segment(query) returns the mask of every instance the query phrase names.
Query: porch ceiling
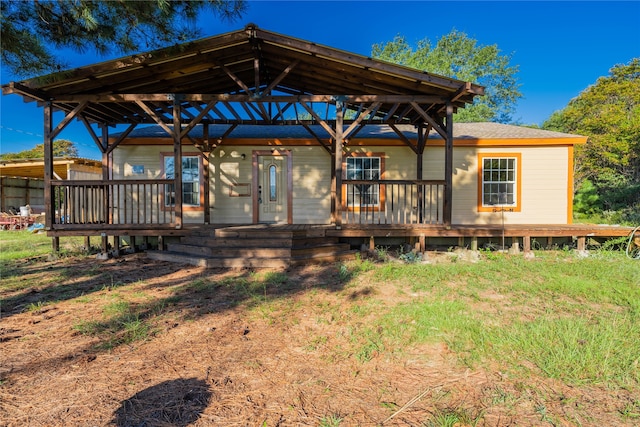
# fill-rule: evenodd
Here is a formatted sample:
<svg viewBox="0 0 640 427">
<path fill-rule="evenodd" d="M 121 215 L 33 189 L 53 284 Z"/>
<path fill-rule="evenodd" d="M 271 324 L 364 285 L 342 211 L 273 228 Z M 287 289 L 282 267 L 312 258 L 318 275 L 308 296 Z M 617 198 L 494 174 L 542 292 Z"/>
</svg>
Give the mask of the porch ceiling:
<svg viewBox="0 0 640 427">
<path fill-rule="evenodd" d="M 188 121 L 199 115 L 199 123 L 238 123 L 271 124 L 286 122 L 301 103 L 321 102 L 328 105 L 340 99 L 353 111 L 367 111 L 368 120 L 397 123 L 416 123 L 424 121 L 425 113 L 437 120 L 445 116 L 447 102 L 455 108 L 462 108 L 485 90 L 482 86 L 415 70 L 271 32 L 249 25 L 245 29 L 163 49 L 131 56 L 1 86 L 4 94 L 18 94 L 29 100 L 52 103 L 54 108 L 77 113 L 76 117 L 90 122 L 107 124 L 171 122 L 174 100 L 178 100 Z M 300 121 L 297 111 L 293 120 Z"/>
</svg>

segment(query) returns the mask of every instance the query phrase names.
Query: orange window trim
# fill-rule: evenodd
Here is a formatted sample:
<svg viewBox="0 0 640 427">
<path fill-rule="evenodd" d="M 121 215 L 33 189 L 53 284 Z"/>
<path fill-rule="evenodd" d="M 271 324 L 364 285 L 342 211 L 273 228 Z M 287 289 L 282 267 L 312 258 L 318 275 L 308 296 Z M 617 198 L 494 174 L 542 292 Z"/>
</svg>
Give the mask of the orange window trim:
<svg viewBox="0 0 640 427">
<path fill-rule="evenodd" d="M 199 206 L 185 205 L 183 202 L 182 212 L 189 211 L 195 212 L 200 211 L 204 211 L 204 193 L 203 170 L 203 162 L 201 153 L 195 152 L 183 152 L 181 157 L 197 157 L 200 171 L 199 195 Z M 174 152 L 161 152 L 161 176 L 165 177 L 165 172 L 164 168 L 165 162 L 165 157 L 174 157 Z M 165 211 L 171 210 L 171 207 L 165 205 L 164 198 L 164 190 L 161 196 L 161 209 Z"/>
<path fill-rule="evenodd" d="M 568 170 L 567 193 L 567 224 L 573 224 L 573 211 L 574 189 L 574 146 L 568 146 Z"/>
<path fill-rule="evenodd" d="M 478 212 L 494 212 L 501 211 L 502 207 L 483 206 L 483 160 L 486 158 L 516 158 L 517 162 L 516 179 L 516 205 L 514 206 L 504 207 L 505 211 L 521 212 L 522 204 L 521 200 L 522 196 L 522 157 L 521 153 L 478 153 L 478 172 L 477 179 L 478 183 L 477 206 Z"/>
<path fill-rule="evenodd" d="M 383 180 L 385 175 L 385 152 L 350 152 L 345 154 L 345 159 L 342 164 L 343 179 L 346 179 L 347 162 L 346 157 L 376 157 L 380 158 L 380 180 Z M 384 211 L 385 207 L 385 185 L 380 185 L 379 193 L 380 200 L 378 206 L 368 207 L 363 208 L 365 212 L 373 212 Z M 349 207 L 347 204 L 347 196 L 346 192 L 342 192 L 342 209 L 358 213 L 361 211 L 360 207 Z"/>
</svg>

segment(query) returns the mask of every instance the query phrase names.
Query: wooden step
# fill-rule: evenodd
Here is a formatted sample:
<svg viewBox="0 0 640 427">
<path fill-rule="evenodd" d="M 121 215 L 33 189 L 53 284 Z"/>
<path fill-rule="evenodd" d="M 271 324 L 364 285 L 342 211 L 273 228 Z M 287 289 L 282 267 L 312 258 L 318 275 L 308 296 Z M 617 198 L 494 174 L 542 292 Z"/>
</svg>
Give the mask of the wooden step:
<svg viewBox="0 0 640 427">
<path fill-rule="evenodd" d="M 226 258 L 268 258 L 291 257 L 292 251 L 291 247 L 270 248 L 252 247 L 212 247 L 195 245 L 177 244 L 169 244 L 166 249 L 170 252 L 176 252 L 199 256 Z"/>
<path fill-rule="evenodd" d="M 291 265 L 308 263 L 331 262 L 354 258 L 355 254 L 347 243 L 340 243 L 338 237 L 325 237 L 325 226 L 316 227 L 289 225 L 270 226 L 264 225 L 254 225 L 250 226 L 233 226 L 218 228 L 198 227 L 191 235 L 182 237 L 179 243 L 167 244 L 167 251 L 148 251 L 150 258 L 213 268 L 285 268 Z"/>
<path fill-rule="evenodd" d="M 265 259 L 257 258 L 253 259 L 237 258 L 224 258 L 202 257 L 182 253 L 163 251 L 147 251 L 147 256 L 152 259 L 205 267 L 206 268 L 287 268 L 290 264 L 290 259 L 274 258 Z"/>
<path fill-rule="evenodd" d="M 300 247 L 317 245 L 329 243 L 338 243 L 339 239 L 335 237 L 306 237 L 284 238 L 279 239 L 275 238 L 266 239 L 262 238 L 223 238 L 207 237 L 196 235 L 181 237 L 181 244 L 198 245 L 212 247 L 292 247 L 290 246 Z"/>
</svg>

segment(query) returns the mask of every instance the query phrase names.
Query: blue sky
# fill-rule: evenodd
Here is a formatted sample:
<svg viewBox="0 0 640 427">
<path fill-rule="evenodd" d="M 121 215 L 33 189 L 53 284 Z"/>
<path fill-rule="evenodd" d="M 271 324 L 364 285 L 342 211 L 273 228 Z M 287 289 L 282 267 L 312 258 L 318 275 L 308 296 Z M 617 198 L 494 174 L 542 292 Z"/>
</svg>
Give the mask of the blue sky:
<svg viewBox="0 0 640 427">
<path fill-rule="evenodd" d="M 240 29 L 250 22 L 264 29 L 364 55 L 370 55 L 372 44 L 389 42 L 397 35 L 403 35 L 412 44 L 426 37 L 433 42 L 454 29 L 465 33 L 482 45 L 496 44 L 503 54 L 512 54 L 512 65 L 520 66 L 518 75 L 523 96 L 512 119 L 523 124 L 540 124 L 555 111 L 563 108 L 572 99 L 616 64 L 627 63 L 634 57 L 640 57 L 640 1 L 570 1 L 566 2 L 546 1 L 493 1 L 342 1 L 250 1 L 248 10 L 241 20 L 231 23 L 221 23 L 218 19 L 200 20 L 204 37 Z M 0 96 L 0 153 L 21 151 L 42 143 L 43 112 L 35 103 L 24 103 L 18 95 Z M 100 159 L 99 152 L 81 124 L 75 123 L 63 131 L 59 137 L 75 141 L 82 157 Z M 73 68 L 115 58 L 122 55 L 103 57 L 89 53 L 82 55 L 66 54 Z M 2 67 L 0 80 L 3 84 L 18 79 Z"/>
</svg>

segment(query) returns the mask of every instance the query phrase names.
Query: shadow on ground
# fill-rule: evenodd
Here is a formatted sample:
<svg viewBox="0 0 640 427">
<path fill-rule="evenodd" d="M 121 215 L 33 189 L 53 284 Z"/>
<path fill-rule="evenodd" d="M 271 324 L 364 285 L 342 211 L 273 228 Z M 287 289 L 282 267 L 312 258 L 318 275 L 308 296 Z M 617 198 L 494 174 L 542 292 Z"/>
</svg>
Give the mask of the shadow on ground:
<svg viewBox="0 0 640 427">
<path fill-rule="evenodd" d="M 124 400 L 115 412 L 112 422 L 119 427 L 158 426 L 168 426 L 185 427 L 198 420 L 211 400 L 212 393 L 205 381 L 194 378 L 178 379 L 166 381 L 147 388 L 137 393 L 129 399 Z"/>
</svg>

